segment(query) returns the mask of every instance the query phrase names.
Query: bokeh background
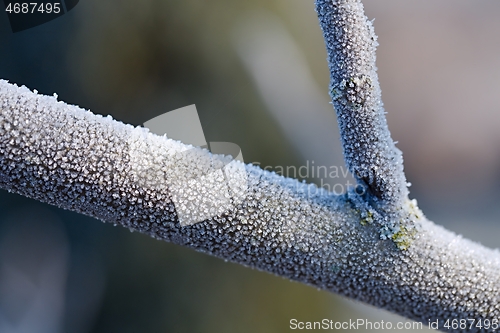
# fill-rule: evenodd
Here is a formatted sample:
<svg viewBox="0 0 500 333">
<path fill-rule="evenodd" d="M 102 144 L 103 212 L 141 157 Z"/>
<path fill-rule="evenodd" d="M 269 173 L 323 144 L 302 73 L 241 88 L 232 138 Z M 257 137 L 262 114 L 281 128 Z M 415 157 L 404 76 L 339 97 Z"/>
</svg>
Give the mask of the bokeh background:
<svg viewBox="0 0 500 333">
<path fill-rule="evenodd" d="M 251 1 L 209 0 L 128 0 L 116 1 L 82 0 L 73 10 L 58 19 L 32 29 L 12 34 L 5 13 L 0 13 L 0 77 L 46 94 L 58 93 L 59 99 L 137 126 L 165 112 L 196 103 L 207 141 L 229 141 L 240 145 L 246 161 L 268 166 L 302 166 L 315 161 L 316 165 L 343 165 L 335 117 L 327 98 L 328 75 L 324 45 L 311 0 L 255 0 Z M 396 322 L 404 319 L 329 293 L 220 260 L 6 192 L 0 190 L 0 332 L 79 332 L 289 332 L 289 320 L 312 321 L 328 318 L 337 321 L 361 318 Z M 500 2 L 493 0 L 468 1 L 462 0 L 374 0 L 364 3 L 368 17 L 373 18 L 379 41 L 377 64 L 391 133 L 404 153 L 406 174 L 412 184 L 411 193 L 430 220 L 495 249 L 500 246 L 500 190 Z M 345 179 L 322 179 L 327 184 L 344 184 Z M 305 180 L 321 184 L 321 180 L 310 177 Z"/>
</svg>

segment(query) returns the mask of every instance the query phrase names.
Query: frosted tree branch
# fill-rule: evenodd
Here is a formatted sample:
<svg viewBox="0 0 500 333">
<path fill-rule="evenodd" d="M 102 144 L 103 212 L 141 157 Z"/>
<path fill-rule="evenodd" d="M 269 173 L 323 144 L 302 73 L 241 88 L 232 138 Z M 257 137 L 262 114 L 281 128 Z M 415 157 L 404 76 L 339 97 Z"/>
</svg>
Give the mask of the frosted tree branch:
<svg viewBox="0 0 500 333">
<path fill-rule="evenodd" d="M 178 220 L 180 205 L 212 199 L 211 187 L 217 186 L 218 179 L 187 183 L 182 193 L 173 198 L 171 188 L 175 181 L 205 177 L 207 160 L 213 164 L 225 159 L 172 140 L 149 133 L 146 129 L 127 125 L 57 101 L 55 97 L 43 96 L 0 80 L 0 188 L 150 235 L 155 238 L 187 246 L 196 250 L 308 284 L 353 298 L 425 323 L 438 319 L 471 318 L 498 319 L 500 315 L 500 254 L 456 235 L 426 220 L 420 211 L 411 202 L 413 218 L 419 229 L 410 247 L 402 252 L 391 239 L 381 239 L 376 224 L 367 223 L 368 216 L 353 203 L 355 193 L 336 196 L 308 185 L 238 162 L 236 166 L 225 170 L 228 179 L 241 177 L 241 167 L 245 172 L 244 199 L 220 214 L 198 223 L 181 226 Z M 191 155 L 179 154 L 190 150 Z"/>
<path fill-rule="evenodd" d="M 413 238 L 418 232 L 418 225 L 415 220 L 412 205 L 408 199 L 407 183 L 403 170 L 402 152 L 396 148 L 387 126 L 375 64 L 377 40 L 372 24 L 365 15 L 363 5 L 360 0 L 316 0 L 316 9 L 326 45 L 330 75 L 330 94 L 337 116 L 346 164 L 358 182 L 361 196 L 356 195 L 352 196 L 353 206 L 367 216 L 367 221 L 379 226 L 380 237 L 393 239 L 401 249 L 405 249 L 410 245 Z"/>
<path fill-rule="evenodd" d="M 375 51 L 378 44 L 372 24 L 364 14 L 363 5 L 360 0 L 316 0 L 316 8 L 327 48 L 329 66 L 331 75 L 330 94 L 337 114 L 346 163 L 358 182 L 367 188 L 371 203 L 385 210 L 398 210 L 406 201 L 408 194 L 405 176 L 403 170 L 402 155 L 392 140 L 387 126 L 375 62 Z"/>
<path fill-rule="evenodd" d="M 491 324 L 500 319 L 500 253 L 460 237 L 427 220 L 414 202 L 409 200 L 401 154 L 390 137 L 381 100 L 375 64 L 376 37 L 359 0 L 331 1 L 316 0 L 316 6 L 327 47 L 331 78 L 330 93 L 337 113 L 347 165 L 366 192 L 353 190 L 338 196 L 305 184 L 176 141 L 149 133 L 147 129 L 127 125 L 57 101 L 56 97 L 43 96 L 0 80 L 0 188 L 80 213 L 206 253 L 356 299 L 424 323 L 439 320 L 442 329 L 447 319 L 489 319 Z M 492 325 L 482 331 L 493 332 L 499 327 Z M 459 327 L 455 331 L 476 331 Z"/>
</svg>

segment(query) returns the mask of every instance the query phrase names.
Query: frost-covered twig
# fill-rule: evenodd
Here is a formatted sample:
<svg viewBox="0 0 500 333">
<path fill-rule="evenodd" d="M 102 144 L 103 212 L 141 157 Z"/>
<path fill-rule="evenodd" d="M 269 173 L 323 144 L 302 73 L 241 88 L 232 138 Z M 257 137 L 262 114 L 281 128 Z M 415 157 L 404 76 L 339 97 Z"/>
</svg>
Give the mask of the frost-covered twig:
<svg viewBox="0 0 500 333">
<path fill-rule="evenodd" d="M 381 237 L 392 238 L 401 249 L 406 249 L 417 232 L 418 225 L 415 221 L 408 195 L 407 183 L 403 170 L 403 161 L 401 151 L 396 148 L 387 126 L 375 64 L 377 40 L 372 24 L 365 15 L 362 0 L 316 0 L 316 9 L 327 49 L 330 72 L 330 93 L 337 115 L 346 164 L 364 191 L 362 196 L 353 196 L 353 202 L 357 209 L 364 211 L 379 229 Z"/>
<path fill-rule="evenodd" d="M 405 204 L 408 194 L 405 176 L 403 171 L 402 154 L 395 146 L 388 130 L 375 63 L 375 51 L 378 42 L 372 24 L 364 14 L 363 5 L 360 0 L 316 0 L 316 8 L 326 44 L 331 78 L 330 93 L 337 114 L 346 163 L 357 180 L 368 189 L 369 199 L 377 208 L 387 211 L 397 211 Z"/>
<path fill-rule="evenodd" d="M 206 253 L 347 296 L 423 322 L 440 320 L 441 327 L 449 319 L 488 319 L 492 321 L 500 318 L 500 254 L 456 235 L 426 220 L 416 207 L 410 208 L 419 231 L 410 247 L 403 252 L 390 240 L 381 240 L 375 225 L 369 223 L 369 217 L 353 203 L 353 194 L 337 196 L 249 165 L 239 164 L 226 170 L 226 179 L 240 179 L 242 169 L 246 179 L 232 190 L 241 190 L 238 202 L 232 202 L 223 213 L 198 223 L 181 226 L 178 219 L 178 210 L 193 203 L 219 199 L 213 190 L 221 183 L 218 179 L 207 177 L 207 169 L 224 159 L 166 138 L 154 135 L 141 128 L 136 128 L 57 101 L 55 97 L 43 96 L 0 80 L 0 188 L 141 232 L 156 238 L 184 245 Z M 181 191 L 175 191 L 175 199 L 171 188 L 188 179 Z M 494 325 L 485 331 L 495 331 Z"/>
</svg>

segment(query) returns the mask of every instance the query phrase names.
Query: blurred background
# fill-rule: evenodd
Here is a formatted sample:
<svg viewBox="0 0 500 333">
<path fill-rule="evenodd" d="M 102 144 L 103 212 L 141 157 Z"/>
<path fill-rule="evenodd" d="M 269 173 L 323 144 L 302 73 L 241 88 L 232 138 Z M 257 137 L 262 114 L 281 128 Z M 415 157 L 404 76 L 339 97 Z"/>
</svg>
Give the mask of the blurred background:
<svg viewBox="0 0 500 333">
<path fill-rule="evenodd" d="M 328 74 L 325 49 L 312 0 L 261 0 L 247 1 L 211 0 L 132 0 L 112 1 L 82 0 L 73 10 L 55 20 L 25 31 L 13 34 L 5 13 L 0 13 L 0 77 L 46 94 L 58 93 L 59 99 L 136 126 L 167 111 L 196 103 L 207 141 L 228 141 L 240 145 L 245 161 L 273 167 L 316 165 L 344 167 L 335 116 L 328 99 Z M 396 322 L 404 319 L 332 294 L 185 249 L 0 190 L 0 332 L 79 332 L 289 332 L 289 320 L 312 321 L 328 318 L 337 321 L 361 318 Z M 433 0 L 409 1 L 374 0 L 365 2 L 366 14 L 374 23 L 379 42 L 377 65 L 391 133 L 403 152 L 412 198 L 416 198 L 429 219 L 486 246 L 500 248 L 499 198 L 500 193 L 500 1 Z M 320 179 L 308 175 L 305 181 L 343 186 L 348 179 L 331 177 Z"/>
</svg>

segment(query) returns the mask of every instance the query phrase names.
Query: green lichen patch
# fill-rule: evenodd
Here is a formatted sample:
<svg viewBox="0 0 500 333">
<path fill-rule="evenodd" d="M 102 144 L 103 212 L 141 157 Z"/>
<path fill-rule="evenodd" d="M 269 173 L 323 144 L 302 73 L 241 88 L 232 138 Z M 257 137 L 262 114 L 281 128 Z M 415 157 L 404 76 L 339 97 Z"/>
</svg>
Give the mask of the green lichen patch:
<svg viewBox="0 0 500 333">
<path fill-rule="evenodd" d="M 369 211 L 364 211 L 366 212 L 362 212 L 361 215 L 360 224 L 364 226 L 365 226 L 372 223 L 373 221 L 373 213 Z"/>
<path fill-rule="evenodd" d="M 399 231 L 395 233 L 391 236 L 391 238 L 397 247 L 401 250 L 406 250 L 409 248 L 417 233 L 417 230 L 414 228 L 408 228 L 404 226 L 401 226 Z"/>
<path fill-rule="evenodd" d="M 395 228 L 393 233 L 389 236 L 400 250 L 406 250 L 410 247 L 418 232 L 418 220 L 422 219 L 424 216 L 420 209 L 418 207 L 416 200 L 408 200 L 406 206 L 401 210 L 405 212 L 405 217 L 401 219 L 399 225 Z"/>
</svg>

